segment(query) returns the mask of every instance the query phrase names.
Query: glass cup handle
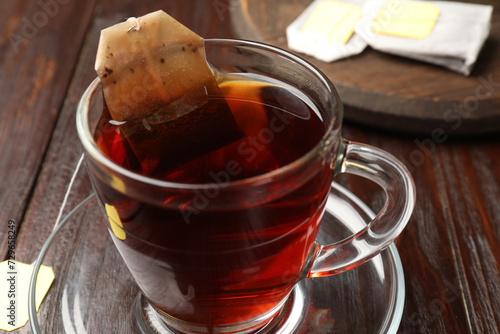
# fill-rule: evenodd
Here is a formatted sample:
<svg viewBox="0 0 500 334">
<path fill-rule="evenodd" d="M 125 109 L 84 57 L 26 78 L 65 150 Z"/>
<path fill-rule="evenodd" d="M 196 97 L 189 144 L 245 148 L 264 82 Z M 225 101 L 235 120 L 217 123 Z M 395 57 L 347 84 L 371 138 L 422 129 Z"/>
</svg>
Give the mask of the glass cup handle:
<svg viewBox="0 0 500 334">
<path fill-rule="evenodd" d="M 344 140 L 344 154 L 340 156 L 341 161 L 338 172 L 359 175 L 375 182 L 383 188 L 386 194 L 386 199 L 383 207 L 376 217 L 363 229 L 346 240 L 330 245 L 318 245 L 311 267 L 307 277 L 322 277 L 336 274 L 346 271 L 366 262 L 375 256 L 392 243 L 397 236 L 401 233 L 408 221 L 415 205 L 416 193 L 414 182 L 407 168 L 393 156 L 377 148 L 362 144 Z"/>
</svg>

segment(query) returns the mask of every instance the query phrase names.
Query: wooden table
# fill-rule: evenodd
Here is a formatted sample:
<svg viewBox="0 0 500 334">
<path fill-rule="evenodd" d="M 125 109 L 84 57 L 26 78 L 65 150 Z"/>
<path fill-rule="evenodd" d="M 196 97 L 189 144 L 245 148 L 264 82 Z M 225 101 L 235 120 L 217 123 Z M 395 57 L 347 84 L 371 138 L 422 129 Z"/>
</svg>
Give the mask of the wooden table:
<svg viewBox="0 0 500 334">
<path fill-rule="evenodd" d="M 221 0 L 199 1 L 175 0 L 149 1 L 53 0 L 39 1 L 1 0 L 0 6 L 0 250 L 3 258 L 7 258 L 8 220 L 14 220 L 17 230 L 16 260 L 32 263 L 51 231 L 71 176 L 82 151 L 75 130 L 75 112 L 78 101 L 84 90 L 95 76 L 93 66 L 100 30 L 131 16 L 137 16 L 161 8 L 203 37 L 231 37 L 231 7 Z M 346 138 L 380 147 L 404 161 L 413 175 L 417 188 L 417 204 L 410 222 L 396 243 L 403 262 L 406 281 L 406 302 L 400 329 L 400 333 L 500 333 L 500 144 L 497 134 L 478 137 L 456 138 L 436 136 L 431 132 L 417 136 L 365 127 L 346 122 L 342 132 Z M 382 204 L 383 194 L 378 188 L 356 177 L 342 176 L 336 179 L 376 210 Z M 79 173 L 66 207 L 66 213 L 93 191 L 85 173 Z M 50 313 L 51 298 L 44 302 L 44 312 Z M 29 333 L 29 325 L 16 332 Z M 500 74 L 492 73 L 494 80 L 500 81 Z"/>
</svg>

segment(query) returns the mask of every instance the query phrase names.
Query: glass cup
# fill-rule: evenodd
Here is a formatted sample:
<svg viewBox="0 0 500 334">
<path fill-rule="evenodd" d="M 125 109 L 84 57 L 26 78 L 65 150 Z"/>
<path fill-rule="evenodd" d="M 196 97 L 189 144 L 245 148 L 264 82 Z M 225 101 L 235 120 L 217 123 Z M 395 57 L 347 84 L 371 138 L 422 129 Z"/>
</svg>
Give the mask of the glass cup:
<svg viewBox="0 0 500 334">
<path fill-rule="evenodd" d="M 230 179 L 240 168 L 229 160 L 223 169 L 213 173 L 213 182 L 198 184 L 168 182 L 135 173 L 116 164 L 100 151 L 93 136 L 103 109 L 102 88 L 98 78 L 89 86 L 81 99 L 77 113 L 77 131 L 84 148 L 88 172 L 106 217 L 111 237 L 142 292 L 137 309 L 139 320 L 150 308 L 166 327 L 181 333 L 262 333 L 272 330 L 273 323 L 282 315 L 294 286 L 303 279 L 334 275 L 354 268 L 369 260 L 390 245 L 407 224 L 416 200 L 414 184 L 408 170 L 394 157 L 379 149 L 345 140 L 341 137 L 342 105 L 339 95 L 330 80 L 315 67 L 299 57 L 275 47 L 250 41 L 211 39 L 205 41 L 207 60 L 219 78 L 244 75 L 247 79 L 264 78 L 274 85 L 285 87 L 308 102 L 319 113 L 324 125 L 324 134 L 315 146 L 295 161 L 267 173 L 235 181 Z M 355 234 L 330 245 L 321 245 L 315 242 L 333 176 L 339 173 L 356 174 L 378 183 L 386 192 L 385 205 L 373 221 Z M 273 134 L 286 125 L 286 119 L 278 119 L 266 128 L 266 140 L 272 140 Z"/>
</svg>

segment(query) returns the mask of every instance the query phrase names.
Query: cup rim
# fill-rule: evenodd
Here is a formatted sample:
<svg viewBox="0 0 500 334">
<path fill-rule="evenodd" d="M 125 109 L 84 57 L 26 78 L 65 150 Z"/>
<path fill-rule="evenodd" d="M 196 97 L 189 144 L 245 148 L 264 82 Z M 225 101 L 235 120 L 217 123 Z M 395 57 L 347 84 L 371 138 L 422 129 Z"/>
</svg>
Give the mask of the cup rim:
<svg viewBox="0 0 500 334">
<path fill-rule="evenodd" d="M 290 60 L 311 71 L 316 76 L 323 81 L 324 85 L 336 101 L 337 116 L 329 125 L 319 142 L 305 154 L 299 158 L 275 170 L 251 177 L 234 181 L 230 181 L 224 184 L 224 189 L 248 186 L 251 184 L 263 185 L 276 177 L 289 173 L 304 165 L 323 151 L 330 146 L 332 138 L 337 134 L 336 129 L 340 130 L 343 114 L 343 105 L 337 90 L 329 78 L 314 65 L 302 58 L 286 50 L 274 46 L 259 42 L 236 39 L 228 39 L 214 38 L 212 39 L 204 39 L 205 44 L 220 43 L 224 43 L 235 46 L 248 46 L 261 49 L 272 52 Z M 97 146 L 90 129 L 87 116 L 89 111 L 90 101 L 96 90 L 101 84 L 100 80 L 97 76 L 87 88 L 81 98 L 78 105 L 76 115 L 76 122 L 77 132 L 84 149 L 95 159 L 100 163 L 117 173 L 133 180 L 156 187 L 182 189 L 204 189 L 212 187 L 217 182 L 205 183 L 180 183 L 168 181 L 142 175 L 127 169 L 119 165 L 104 155 Z"/>
</svg>

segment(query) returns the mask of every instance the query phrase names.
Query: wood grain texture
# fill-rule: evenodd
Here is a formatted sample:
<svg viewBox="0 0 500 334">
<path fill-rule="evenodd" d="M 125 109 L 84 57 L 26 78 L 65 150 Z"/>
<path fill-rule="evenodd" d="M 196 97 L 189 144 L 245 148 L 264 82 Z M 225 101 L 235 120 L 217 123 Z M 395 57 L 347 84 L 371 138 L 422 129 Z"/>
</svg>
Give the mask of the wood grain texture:
<svg viewBox="0 0 500 334">
<path fill-rule="evenodd" d="M 417 189 L 417 203 L 410 222 L 396 243 L 404 265 L 406 284 L 406 298 L 405 311 L 399 333 L 499 333 L 498 296 L 500 260 L 499 235 L 499 193 L 500 177 L 499 160 L 500 144 L 496 135 L 466 140 L 448 139 L 439 144 L 424 136 L 415 137 L 381 133 L 347 123 L 343 126 L 344 136 L 350 139 L 365 142 L 382 148 L 404 161 L 414 177 Z M 376 210 L 380 208 L 383 195 L 361 179 L 349 177 L 347 181 L 340 177 L 341 182 Z"/>
<path fill-rule="evenodd" d="M 0 216 L 1 227 L 10 219 L 15 220 L 19 228 L 28 204 L 56 122 L 79 52 L 83 38 L 92 14 L 93 2 L 64 1 L 56 2 L 47 10 L 35 1 L 8 1 L 1 2 L 0 35 L 0 168 L 0 200 L 1 205 Z M 1 228 L 0 233 L 0 246 L 2 257 L 6 255 L 6 228 Z M 79 17 L 79 24 L 74 23 L 74 17 Z"/>
<path fill-rule="evenodd" d="M 140 2 L 100 1 L 92 8 L 91 3 L 67 2 L 64 16 L 54 16 L 49 33 L 43 31 L 17 54 L 12 51 L 5 31 L 17 31 L 15 17 L 31 17 L 38 9 L 36 1 L 0 1 L 0 27 L 8 27 L 0 35 L 0 98 L 3 108 L 0 112 L 0 225 L 12 217 L 21 227 L 16 250 L 21 261 L 32 262 L 50 233 L 75 165 L 82 151 L 76 133 L 74 117 L 77 103 L 84 90 L 95 76 L 93 65 L 100 29 L 131 16 L 137 16 L 161 8 L 204 37 L 231 37 L 231 15 L 235 6 L 218 1 L 153 0 Z M 396 134 L 346 121 L 342 130 L 345 138 L 379 147 L 399 158 L 408 166 L 417 186 L 417 204 L 409 224 L 396 243 L 404 266 L 406 285 L 405 309 L 399 333 L 500 333 L 500 142 L 497 135 L 457 140 L 433 131 L 417 136 Z M 56 271 L 56 278 L 49 297 L 42 305 L 40 316 L 47 320 L 44 328 L 46 333 L 65 333 L 60 325 L 61 310 L 53 308 L 64 293 L 61 283 L 68 275 L 76 274 L 67 261 L 68 253 L 60 250 L 69 249 L 74 253 L 78 247 L 67 247 L 77 240 L 83 240 L 89 245 L 81 255 L 82 259 L 105 253 L 103 262 L 93 263 L 96 272 L 86 272 L 102 284 L 118 281 L 114 289 L 102 294 L 96 290 L 82 297 L 95 303 L 96 308 L 87 312 L 87 333 L 106 333 L 105 329 L 97 329 L 93 320 L 100 312 L 121 323 L 125 333 L 130 323 L 120 312 L 120 304 L 111 309 L 98 309 L 99 301 L 121 295 L 134 299 L 136 290 L 118 264 L 119 259 L 114 247 L 91 229 L 85 231 L 76 222 L 60 240 L 60 248 L 56 248 L 47 256 Z M 382 207 L 384 194 L 377 186 L 358 177 L 340 175 L 335 179 L 352 191 L 376 211 Z M 72 208 L 92 191 L 84 169 L 77 178 L 65 212 Z M 28 78 L 44 78 L 44 72 L 35 65 L 53 59 L 55 68 L 53 76 L 36 93 L 29 103 L 37 82 Z M 118 276 L 111 276 L 98 268 L 116 268 Z M 86 217 L 100 219 L 98 210 L 85 212 Z M 29 325 L 13 333 L 31 333 Z M 5 254 L 5 238 L 3 237 L 1 252 Z M 347 107 L 346 116 L 354 110 Z M 420 69 L 429 65 L 416 64 Z M 405 61 L 394 57 L 393 62 Z M 16 72 L 17 65 L 25 66 Z"/>
<path fill-rule="evenodd" d="M 491 132 L 500 129 L 500 8 L 495 1 L 474 0 L 465 2 L 494 5 L 494 9 L 490 35 L 484 46 L 471 75 L 467 77 L 440 67 L 372 50 L 369 47 L 359 55 L 331 63 L 326 63 L 305 55 L 301 55 L 326 73 L 335 84 L 345 104 L 351 107 L 345 114 L 346 118 L 381 128 L 416 133 L 428 133 L 438 127 L 443 129 L 449 134 L 467 134 Z M 292 0 L 260 1 L 234 0 L 232 6 L 234 32 L 240 38 L 257 40 L 288 49 L 285 28 L 312 2 L 308 0 Z"/>
<path fill-rule="evenodd" d="M 498 314 L 498 299 L 492 296 L 498 296 L 500 282 L 499 268 L 500 252 L 498 235 L 492 233 L 491 227 L 498 227 L 498 213 L 498 202 L 494 203 L 484 197 L 494 198 L 499 192 L 488 187 L 498 187 L 500 180 L 500 175 L 492 173 L 488 167 L 500 163 L 498 156 L 491 156 L 487 157 L 482 154 L 490 145 L 484 142 L 481 148 L 473 144 L 459 147 L 454 146 L 446 147 L 438 156 L 442 169 L 441 176 L 447 187 L 443 194 L 446 206 L 450 208 L 450 223 L 454 227 L 453 231 L 454 247 L 461 256 L 456 259 L 460 278 L 467 294 L 470 294 L 469 304 L 470 324 L 473 331 L 491 333 L 500 332 L 500 318 Z M 478 160 L 477 156 L 482 156 L 483 160 Z"/>
</svg>

